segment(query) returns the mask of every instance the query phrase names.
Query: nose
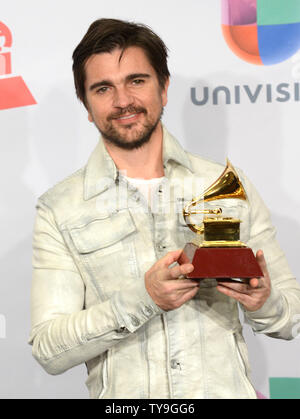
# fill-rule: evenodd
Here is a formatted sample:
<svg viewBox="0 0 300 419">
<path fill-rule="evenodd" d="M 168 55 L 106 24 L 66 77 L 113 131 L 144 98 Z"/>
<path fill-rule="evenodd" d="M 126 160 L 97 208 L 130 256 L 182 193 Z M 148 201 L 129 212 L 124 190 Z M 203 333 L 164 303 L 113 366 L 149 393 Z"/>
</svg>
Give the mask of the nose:
<svg viewBox="0 0 300 419">
<path fill-rule="evenodd" d="M 132 96 L 126 87 L 119 87 L 115 89 L 114 93 L 113 102 L 113 106 L 116 107 L 121 108 L 125 108 L 132 104 L 133 102 L 133 98 Z"/>
</svg>

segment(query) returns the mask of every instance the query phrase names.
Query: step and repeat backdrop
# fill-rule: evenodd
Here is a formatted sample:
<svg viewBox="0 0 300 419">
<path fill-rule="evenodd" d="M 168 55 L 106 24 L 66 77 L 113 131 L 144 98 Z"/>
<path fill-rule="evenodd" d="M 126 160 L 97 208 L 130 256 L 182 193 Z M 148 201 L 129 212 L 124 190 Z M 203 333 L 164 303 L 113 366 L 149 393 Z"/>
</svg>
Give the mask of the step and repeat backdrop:
<svg viewBox="0 0 300 419">
<path fill-rule="evenodd" d="M 186 149 L 221 163 L 228 157 L 235 166 L 242 168 L 255 185 L 269 208 L 278 233 L 278 238 L 296 277 L 300 277 L 299 245 L 300 241 L 299 134 L 300 90 L 300 5 L 298 0 L 190 0 L 183 2 L 153 0 L 146 2 L 135 0 L 110 2 L 91 0 L 79 2 L 16 0 L 2 5 L 0 15 L 0 180 L 1 188 L 0 221 L 1 225 L 0 256 L 0 398 L 88 398 L 85 386 L 86 370 L 84 366 L 77 367 L 60 376 L 54 377 L 47 375 L 32 358 L 28 340 L 30 325 L 31 247 L 36 200 L 47 189 L 85 164 L 98 139 L 98 132 L 88 121 L 86 112 L 75 96 L 72 75 L 72 52 L 94 20 L 101 17 L 119 18 L 147 24 L 162 37 L 169 49 L 169 67 L 172 75 L 168 103 L 162 120 Z M 252 367 L 252 378 L 256 389 L 267 398 L 300 398 L 300 339 L 287 342 L 255 334 L 246 326 L 245 331 Z M 300 330 L 300 314 L 295 321 L 295 336 Z"/>
</svg>

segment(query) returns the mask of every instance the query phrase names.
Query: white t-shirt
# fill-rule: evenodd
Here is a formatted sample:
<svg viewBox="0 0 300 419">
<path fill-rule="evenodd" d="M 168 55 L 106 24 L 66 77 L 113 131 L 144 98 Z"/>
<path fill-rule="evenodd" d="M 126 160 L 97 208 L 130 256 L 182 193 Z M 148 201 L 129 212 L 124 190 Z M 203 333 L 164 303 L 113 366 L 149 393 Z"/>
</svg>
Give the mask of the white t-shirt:
<svg viewBox="0 0 300 419">
<path fill-rule="evenodd" d="M 165 177 L 155 178 L 150 179 L 132 178 L 123 175 L 124 179 L 133 186 L 136 187 L 145 198 L 149 206 L 152 207 L 153 200 L 154 194 L 157 190 L 158 186 L 163 183 Z"/>
</svg>

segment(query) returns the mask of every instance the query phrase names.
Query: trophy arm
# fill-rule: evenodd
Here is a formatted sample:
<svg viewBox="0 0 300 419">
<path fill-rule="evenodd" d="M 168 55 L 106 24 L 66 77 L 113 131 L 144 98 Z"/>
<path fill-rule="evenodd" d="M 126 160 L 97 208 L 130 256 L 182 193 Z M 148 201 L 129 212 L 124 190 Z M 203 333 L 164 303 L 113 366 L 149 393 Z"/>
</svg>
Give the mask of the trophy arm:
<svg viewBox="0 0 300 419">
<path fill-rule="evenodd" d="M 220 208 L 215 209 L 199 210 L 191 210 L 191 207 L 196 205 L 199 201 L 200 200 L 196 199 L 191 202 L 184 207 L 183 212 L 183 216 L 187 225 L 191 230 L 197 234 L 203 234 L 204 232 L 204 224 L 198 225 L 192 222 L 190 218 L 191 215 L 200 214 L 213 214 L 218 215 L 222 213 L 222 209 Z"/>
</svg>

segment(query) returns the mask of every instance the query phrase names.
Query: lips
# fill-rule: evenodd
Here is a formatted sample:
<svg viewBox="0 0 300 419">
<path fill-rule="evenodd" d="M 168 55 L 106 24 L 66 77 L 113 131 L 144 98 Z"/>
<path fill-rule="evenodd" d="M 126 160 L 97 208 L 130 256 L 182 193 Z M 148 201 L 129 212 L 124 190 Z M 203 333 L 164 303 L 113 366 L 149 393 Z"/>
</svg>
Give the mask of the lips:
<svg viewBox="0 0 300 419">
<path fill-rule="evenodd" d="M 140 117 L 141 113 L 136 113 L 134 114 L 127 115 L 117 118 L 114 119 L 114 120 L 118 125 L 129 126 L 130 126 L 138 121 Z"/>
<path fill-rule="evenodd" d="M 144 113 L 145 115 L 147 111 L 143 108 L 137 108 L 129 107 L 125 109 L 124 109 L 120 112 L 110 115 L 111 116 L 107 119 L 110 120 L 116 120 L 119 122 L 124 122 L 124 123 L 128 122 L 132 122 L 139 118 L 140 114 Z"/>
<path fill-rule="evenodd" d="M 128 116 L 125 116 L 117 118 L 115 119 L 124 120 L 129 120 L 137 116 L 139 114 L 134 113 L 136 114 L 132 114 Z"/>
</svg>

